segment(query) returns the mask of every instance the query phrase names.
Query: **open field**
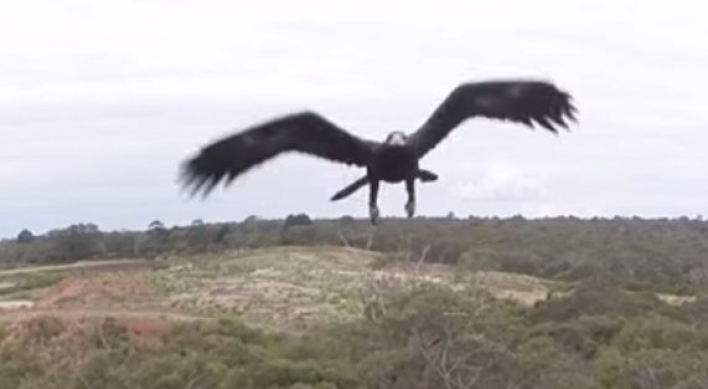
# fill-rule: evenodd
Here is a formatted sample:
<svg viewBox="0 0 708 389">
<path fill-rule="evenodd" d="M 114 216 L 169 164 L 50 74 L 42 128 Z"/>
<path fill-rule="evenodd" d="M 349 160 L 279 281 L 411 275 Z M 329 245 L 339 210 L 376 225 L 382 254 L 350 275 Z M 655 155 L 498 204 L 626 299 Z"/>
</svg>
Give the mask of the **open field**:
<svg viewBox="0 0 708 389">
<path fill-rule="evenodd" d="M 502 299 L 509 299 L 527 306 L 546 299 L 552 291 L 556 297 L 568 293 L 572 285 L 524 275 L 489 271 L 455 273 L 452 267 L 441 265 L 392 263 L 381 267 L 372 265 L 386 254 L 355 249 L 323 246 L 319 247 L 283 247 L 191 257 L 174 258 L 164 261 L 88 261 L 71 265 L 23 268 L 0 272 L 0 322 L 16 321 L 40 315 L 51 315 L 63 318 L 99 317 L 148 318 L 159 320 L 202 320 L 234 314 L 255 326 L 295 331 L 316 323 L 347 320 L 361 316 L 365 306 L 377 290 L 404 289 L 423 284 L 445 285 L 455 290 L 464 288 L 480 290 Z M 693 297 L 661 294 L 660 299 L 676 304 L 691 301 Z"/>
</svg>

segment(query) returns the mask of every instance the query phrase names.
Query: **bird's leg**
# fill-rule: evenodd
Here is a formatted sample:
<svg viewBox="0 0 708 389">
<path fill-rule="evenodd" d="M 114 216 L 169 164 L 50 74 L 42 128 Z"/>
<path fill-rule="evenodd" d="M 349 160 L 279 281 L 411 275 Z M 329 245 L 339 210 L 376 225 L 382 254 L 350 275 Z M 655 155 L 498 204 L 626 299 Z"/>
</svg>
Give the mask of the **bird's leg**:
<svg viewBox="0 0 708 389">
<path fill-rule="evenodd" d="M 405 205 L 405 210 L 409 219 L 414 216 L 415 210 L 415 179 L 406 179 L 406 190 L 408 195 L 408 199 Z"/>
<path fill-rule="evenodd" d="M 372 179 L 370 182 L 369 210 L 370 219 L 372 224 L 376 225 L 378 222 L 379 214 L 379 210 L 377 204 L 377 200 L 379 185 L 379 181 L 376 179 Z"/>
</svg>

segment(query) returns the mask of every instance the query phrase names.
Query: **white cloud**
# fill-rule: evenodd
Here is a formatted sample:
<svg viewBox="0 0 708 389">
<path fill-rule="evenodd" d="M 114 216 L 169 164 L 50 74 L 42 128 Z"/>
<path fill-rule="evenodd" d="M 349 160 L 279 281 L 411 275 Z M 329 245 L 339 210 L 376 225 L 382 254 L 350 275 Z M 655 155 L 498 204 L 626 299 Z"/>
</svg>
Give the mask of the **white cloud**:
<svg viewBox="0 0 708 389">
<path fill-rule="evenodd" d="M 660 215 L 701 213 L 708 190 L 701 167 L 705 166 L 706 120 L 708 44 L 704 19 L 708 4 L 684 1 L 634 0 L 613 1 L 507 0 L 484 2 L 450 0 L 434 2 L 362 0 L 351 2 L 273 0 L 247 3 L 224 0 L 92 0 L 32 0 L 0 4 L 0 157 L 0 237 L 27 227 L 42 230 L 80 220 L 91 220 L 106 228 L 139 227 L 158 217 L 171 224 L 195 219 L 241 219 L 250 214 L 277 216 L 296 210 L 319 215 L 366 214 L 365 190 L 342 202 L 327 203 L 329 196 L 363 172 L 298 156 L 277 160 L 203 202 L 185 201 L 174 182 L 178 162 L 209 140 L 282 112 L 313 107 L 354 132 L 380 140 L 393 129 L 410 131 L 418 126 L 455 84 L 463 80 L 497 77 L 539 76 L 553 80 L 573 93 L 580 111 L 580 125 L 571 133 L 557 137 L 511 124 L 482 120 L 466 123 L 422 162 L 442 178 L 436 183 L 419 186 L 419 211 L 425 214 L 595 212 Z M 402 215 L 403 189 L 398 185 L 382 192 L 382 212 Z"/>
<path fill-rule="evenodd" d="M 472 177 L 467 181 L 458 186 L 457 194 L 463 199 L 477 201 L 506 202 L 527 202 L 543 200 L 548 192 L 548 182 L 546 178 L 532 172 L 526 172 L 515 166 L 503 164 L 496 164 Z"/>
</svg>

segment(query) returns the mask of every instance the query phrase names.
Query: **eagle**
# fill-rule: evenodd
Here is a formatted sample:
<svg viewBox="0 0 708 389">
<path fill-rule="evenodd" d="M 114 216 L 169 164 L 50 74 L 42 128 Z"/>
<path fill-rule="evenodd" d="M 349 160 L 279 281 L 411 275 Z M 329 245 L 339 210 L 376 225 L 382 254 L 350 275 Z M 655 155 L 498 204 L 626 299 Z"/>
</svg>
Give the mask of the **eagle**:
<svg viewBox="0 0 708 389">
<path fill-rule="evenodd" d="M 371 224 L 378 225 L 379 211 L 377 203 L 380 183 L 405 183 L 407 198 L 405 212 L 409 218 L 414 216 L 416 203 L 415 182 L 435 182 L 439 175 L 420 167 L 420 160 L 465 120 L 478 117 L 517 123 L 534 129 L 535 123 L 558 136 L 558 126 L 569 132 L 568 121 L 576 122 L 577 110 L 570 94 L 548 81 L 535 79 L 508 79 L 461 83 L 450 92 L 416 131 L 409 134 L 399 131 L 391 131 L 382 142 L 357 136 L 314 110 L 301 110 L 264 121 L 206 145 L 195 155 L 182 162 L 180 172 L 183 189 L 191 188 L 191 197 L 201 192 L 204 199 L 221 180 L 227 187 L 238 177 L 255 167 L 285 152 L 299 152 L 341 164 L 365 168 L 366 174 L 332 196 L 330 201 L 337 201 L 347 197 L 368 184 L 369 188 L 369 216 Z"/>
</svg>

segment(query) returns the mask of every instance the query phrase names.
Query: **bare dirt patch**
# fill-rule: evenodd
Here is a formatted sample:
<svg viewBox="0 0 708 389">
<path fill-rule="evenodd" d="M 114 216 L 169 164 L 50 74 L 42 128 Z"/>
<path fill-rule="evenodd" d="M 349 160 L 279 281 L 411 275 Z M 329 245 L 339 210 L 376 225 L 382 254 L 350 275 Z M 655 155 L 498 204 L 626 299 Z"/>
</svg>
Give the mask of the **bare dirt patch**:
<svg viewBox="0 0 708 389">
<path fill-rule="evenodd" d="M 668 304 L 673 305 L 679 306 L 683 304 L 695 301 L 698 298 L 695 296 L 683 296 L 661 293 L 657 293 L 657 297 L 662 301 Z"/>
<path fill-rule="evenodd" d="M 0 312 L 13 310 L 22 309 L 32 308 L 35 304 L 32 300 L 7 300 L 5 301 L 0 301 Z"/>
<path fill-rule="evenodd" d="M 138 318 L 127 318 L 123 319 L 123 322 L 126 326 L 128 333 L 134 337 L 149 336 L 159 336 L 165 333 L 169 330 L 170 325 L 167 320 L 147 317 L 142 317 Z"/>
<path fill-rule="evenodd" d="M 36 307 L 42 309 L 55 308 L 62 308 L 72 306 L 105 306 L 147 296 L 147 292 L 140 279 L 118 279 L 110 277 L 96 277 L 94 278 L 71 278 L 63 280 L 46 292 L 45 296 L 36 303 Z"/>
</svg>

